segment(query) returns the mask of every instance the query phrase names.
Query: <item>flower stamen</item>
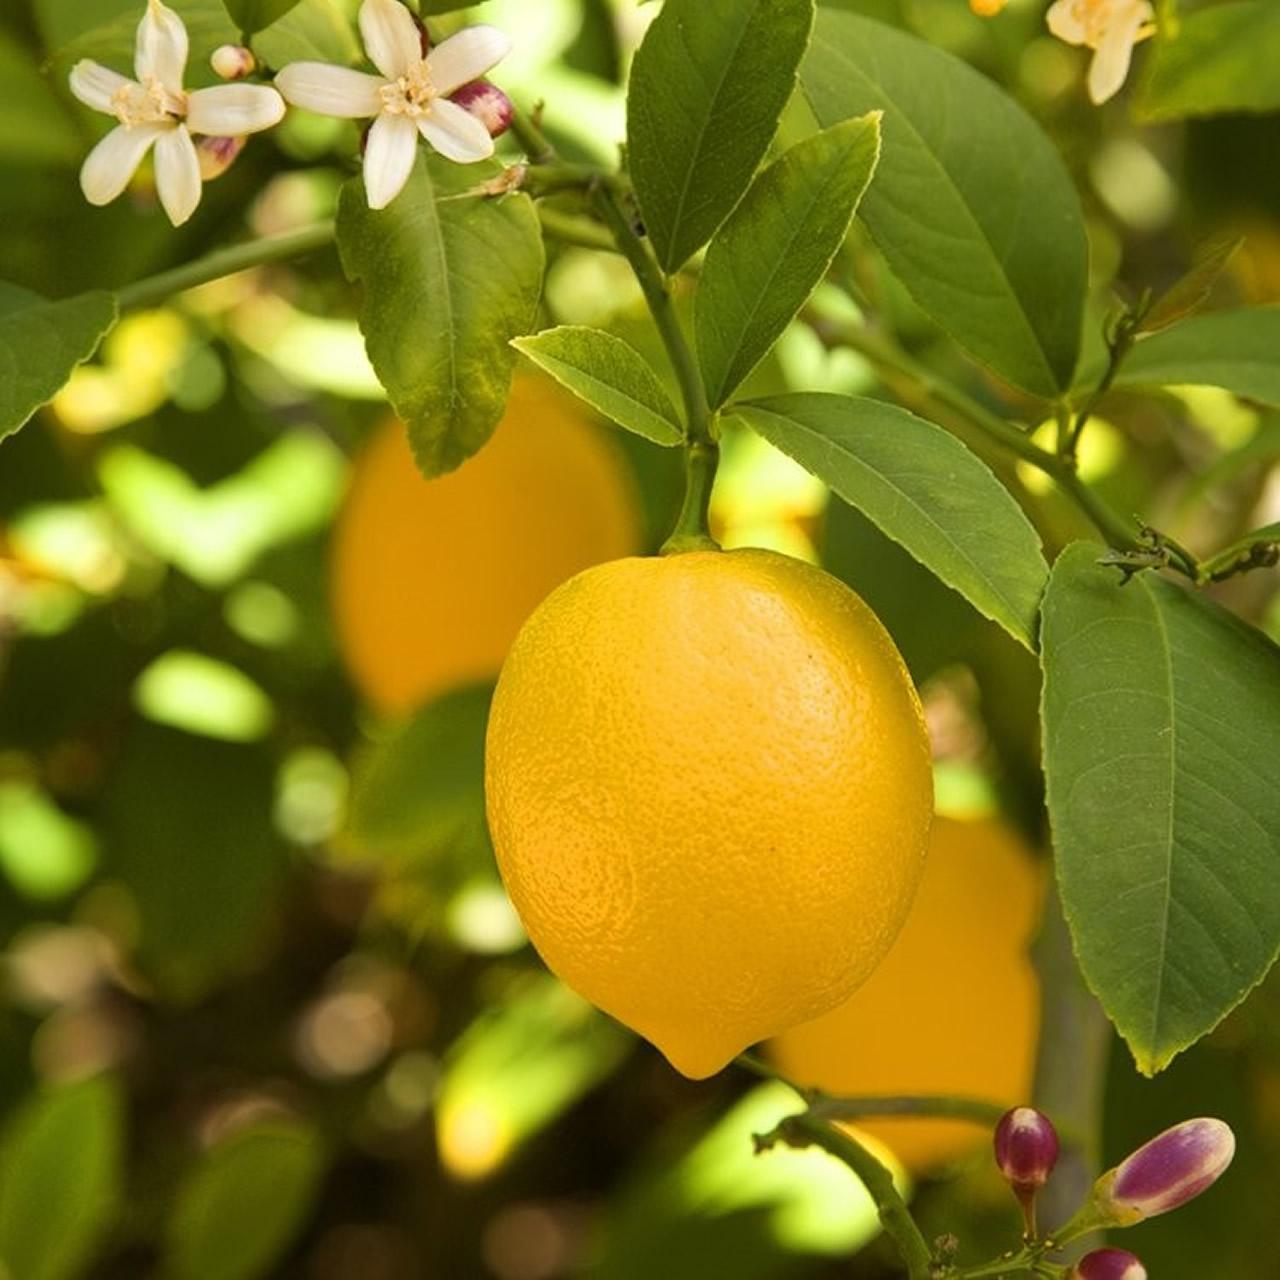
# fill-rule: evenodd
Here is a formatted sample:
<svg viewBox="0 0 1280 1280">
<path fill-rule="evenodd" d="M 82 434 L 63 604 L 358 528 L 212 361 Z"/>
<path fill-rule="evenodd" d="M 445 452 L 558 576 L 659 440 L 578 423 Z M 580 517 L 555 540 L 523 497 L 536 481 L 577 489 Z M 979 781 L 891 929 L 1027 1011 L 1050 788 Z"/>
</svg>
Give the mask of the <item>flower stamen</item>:
<svg viewBox="0 0 1280 1280">
<path fill-rule="evenodd" d="M 438 95 L 425 61 L 411 67 L 405 74 L 394 81 L 386 83 L 378 92 L 387 113 L 416 119 L 428 113 L 432 102 Z"/>
</svg>

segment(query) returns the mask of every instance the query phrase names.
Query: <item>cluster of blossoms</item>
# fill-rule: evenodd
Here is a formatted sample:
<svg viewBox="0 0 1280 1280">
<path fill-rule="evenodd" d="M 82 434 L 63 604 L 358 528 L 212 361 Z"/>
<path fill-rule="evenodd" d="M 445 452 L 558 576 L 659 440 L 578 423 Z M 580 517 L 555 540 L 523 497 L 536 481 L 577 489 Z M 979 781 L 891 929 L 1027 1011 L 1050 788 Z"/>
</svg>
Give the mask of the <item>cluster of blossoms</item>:
<svg viewBox="0 0 1280 1280">
<path fill-rule="evenodd" d="M 1127 77 L 1135 44 L 1155 33 L 1155 13 L 1149 0 L 1056 0 L 1048 9 L 1046 20 L 1052 34 L 1067 43 L 1090 48 L 1094 53 L 1088 77 L 1089 94 L 1094 103 L 1101 104 L 1117 94 Z M 1007 0 L 970 0 L 971 9 L 980 16 L 992 17 L 1004 10 Z"/>
<path fill-rule="evenodd" d="M 1098 1179 L 1077 1215 L 1054 1234 L 1065 1241 L 1099 1230 L 1129 1226 L 1180 1207 L 1211 1186 L 1229 1166 L 1235 1153 L 1235 1139 L 1230 1127 L 1218 1119 L 1200 1118 L 1183 1122 L 1156 1136 Z M 1026 1219 L 1028 1240 L 1035 1240 L 1035 1199 L 1055 1169 L 1060 1151 L 1059 1138 L 1050 1119 L 1029 1106 L 1009 1110 L 997 1125 L 994 1142 L 996 1163 L 1021 1204 Z M 1147 1272 L 1140 1259 L 1126 1250 L 1108 1247 L 1091 1251 L 1075 1265 L 1068 1280 L 1147 1280 Z"/>
<path fill-rule="evenodd" d="M 424 30 L 400 0 L 363 0 L 358 20 L 366 53 L 380 75 L 314 62 L 296 62 L 280 70 L 274 85 L 231 83 L 190 91 L 184 88 L 189 50 L 187 31 L 180 17 L 159 0 L 150 0 L 137 34 L 133 79 L 86 59 L 71 71 L 70 86 L 77 99 L 119 122 L 90 153 L 81 171 L 81 188 L 91 204 L 105 205 L 123 193 L 147 154 L 154 150 L 155 185 L 163 208 L 175 226 L 185 223 L 198 207 L 203 183 L 226 171 L 249 135 L 278 125 L 289 104 L 331 116 L 370 120 L 363 165 L 369 207 L 383 209 L 402 191 L 413 167 L 419 137 L 452 162 L 474 163 L 494 154 L 494 139 L 509 126 L 513 108 L 503 92 L 481 78 L 511 50 L 505 34 L 489 26 L 469 27 L 431 49 Z M 256 68 L 250 51 L 224 45 L 210 60 L 221 79 L 240 82 Z"/>
</svg>

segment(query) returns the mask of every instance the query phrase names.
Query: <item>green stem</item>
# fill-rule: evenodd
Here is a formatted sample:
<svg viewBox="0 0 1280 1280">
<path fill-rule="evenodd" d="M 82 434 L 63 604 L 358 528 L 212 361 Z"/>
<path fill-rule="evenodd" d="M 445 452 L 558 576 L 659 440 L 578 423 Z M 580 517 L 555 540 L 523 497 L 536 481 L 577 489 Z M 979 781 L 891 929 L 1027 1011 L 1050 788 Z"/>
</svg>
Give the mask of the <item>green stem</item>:
<svg viewBox="0 0 1280 1280">
<path fill-rule="evenodd" d="M 933 1261 L 929 1246 L 898 1191 L 889 1170 L 868 1150 L 851 1136 L 810 1114 L 806 1113 L 786 1118 L 773 1133 L 757 1140 L 760 1149 L 765 1150 L 779 1139 L 794 1147 L 818 1146 L 846 1164 L 862 1182 L 875 1203 L 881 1224 L 896 1246 L 906 1266 L 909 1280 L 930 1280 Z"/>
<path fill-rule="evenodd" d="M 178 294 L 207 283 L 255 267 L 299 257 L 332 243 L 335 237 L 335 224 L 330 221 L 218 250 L 184 265 L 123 286 L 115 291 L 120 310 L 154 306 Z"/>
<path fill-rule="evenodd" d="M 661 548 L 661 554 L 666 555 L 698 550 L 719 550 L 719 545 L 709 534 L 709 509 L 718 461 L 719 449 L 717 443 L 709 442 L 689 442 L 685 450 L 686 484 L 683 505 L 675 526 Z"/>
<path fill-rule="evenodd" d="M 679 382 L 685 409 L 687 438 L 691 444 L 713 444 L 711 416 L 704 388 L 692 351 L 684 337 L 666 281 L 648 246 L 637 234 L 615 191 L 604 185 L 598 185 L 594 191 L 595 204 L 622 254 L 626 257 L 641 288 Z"/>
<path fill-rule="evenodd" d="M 533 197 L 538 198 L 569 192 L 589 192 L 599 187 L 620 190 L 626 189 L 623 180 L 617 175 L 608 173 L 596 166 L 556 161 L 548 163 L 530 164 L 525 168 L 519 187 Z"/>
<path fill-rule="evenodd" d="M 535 120 L 518 107 L 513 107 L 511 126 L 511 132 L 523 148 L 530 163 L 534 165 L 544 165 L 554 160 L 556 156 L 555 148 L 542 132 Z"/>
<path fill-rule="evenodd" d="M 1017 1254 L 988 1263 L 959 1269 L 954 1274 L 955 1280 L 980 1280 L 985 1277 L 998 1277 L 1022 1274 L 1035 1274 L 1039 1256 L 1028 1250 L 1024 1250 Z"/>
<path fill-rule="evenodd" d="M 811 1113 L 823 1119 L 853 1121 L 868 1117 L 931 1117 L 967 1120 L 993 1128 L 1008 1110 L 1005 1105 L 972 1098 L 941 1095 L 865 1096 L 820 1096 L 811 1105 Z"/>
</svg>

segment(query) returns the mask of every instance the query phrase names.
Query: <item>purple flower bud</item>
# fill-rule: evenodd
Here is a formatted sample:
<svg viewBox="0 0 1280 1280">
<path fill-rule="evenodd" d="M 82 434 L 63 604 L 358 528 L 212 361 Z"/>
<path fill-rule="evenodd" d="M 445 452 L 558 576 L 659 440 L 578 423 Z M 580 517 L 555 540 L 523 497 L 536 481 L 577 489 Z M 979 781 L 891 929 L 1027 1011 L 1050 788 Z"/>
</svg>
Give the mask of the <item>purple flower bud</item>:
<svg viewBox="0 0 1280 1280">
<path fill-rule="evenodd" d="M 1069 1280 L 1147 1280 L 1148 1274 L 1142 1262 L 1133 1254 L 1124 1250 L 1112 1248 L 1104 1248 L 1089 1253 L 1078 1263 L 1071 1273 Z"/>
<path fill-rule="evenodd" d="M 507 95 L 495 85 L 485 80 L 478 80 L 465 85 L 450 95 L 450 100 L 461 106 L 483 123 L 492 137 L 497 138 L 508 130 L 513 116 L 513 106 Z"/>
<path fill-rule="evenodd" d="M 235 45 L 222 45 L 215 50 L 210 59 L 212 69 L 222 80 L 231 81 L 241 79 L 251 74 L 256 68 L 256 60 L 252 52 L 246 47 Z"/>
<path fill-rule="evenodd" d="M 1016 1189 L 1035 1190 L 1045 1185 L 1057 1162 L 1060 1149 L 1059 1138 L 1051 1121 L 1039 1111 L 1029 1107 L 1019 1107 L 1006 1112 L 997 1125 L 994 1142 L 996 1162 L 1002 1174 Z"/>
<path fill-rule="evenodd" d="M 246 138 L 242 136 L 233 137 L 225 136 L 201 136 L 196 141 L 196 151 L 202 180 L 206 182 L 211 181 L 223 175 L 232 165 L 238 157 L 246 144 Z"/>
<path fill-rule="evenodd" d="M 1186 1121 L 1165 1131 L 1130 1155 L 1110 1174 L 1104 1176 L 1106 1200 L 1121 1213 L 1124 1221 L 1134 1222 L 1178 1208 L 1212 1185 L 1230 1164 L 1235 1152 L 1235 1137 L 1229 1126 L 1214 1118 L 1199 1118 Z"/>
</svg>

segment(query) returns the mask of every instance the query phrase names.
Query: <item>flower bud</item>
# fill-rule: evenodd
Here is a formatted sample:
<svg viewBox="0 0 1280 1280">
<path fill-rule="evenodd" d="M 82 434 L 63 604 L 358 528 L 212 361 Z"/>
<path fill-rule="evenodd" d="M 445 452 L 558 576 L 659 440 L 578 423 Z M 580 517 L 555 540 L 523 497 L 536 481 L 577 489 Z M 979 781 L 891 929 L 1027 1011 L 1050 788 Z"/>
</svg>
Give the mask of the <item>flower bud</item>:
<svg viewBox="0 0 1280 1280">
<path fill-rule="evenodd" d="M 246 138 L 242 136 L 235 137 L 223 136 L 201 136 L 196 141 L 196 151 L 202 180 L 208 182 L 222 176 L 233 164 L 246 144 Z"/>
<path fill-rule="evenodd" d="M 1046 1183 L 1058 1160 L 1060 1148 L 1058 1136 L 1052 1122 L 1040 1112 L 1031 1107 L 1019 1107 L 1006 1112 L 997 1125 L 994 1142 L 996 1162 L 1003 1176 L 1017 1189 L 1037 1190 Z"/>
<path fill-rule="evenodd" d="M 231 81 L 241 79 L 253 73 L 257 65 L 254 55 L 248 47 L 233 45 L 222 45 L 212 53 L 210 61 L 213 70 L 222 80 Z"/>
<path fill-rule="evenodd" d="M 973 13 L 981 17 L 992 17 L 998 15 L 1005 7 L 1007 0 L 970 0 L 970 7 Z"/>
<path fill-rule="evenodd" d="M 1148 1274 L 1142 1262 L 1133 1254 L 1124 1250 L 1112 1248 L 1104 1248 L 1088 1253 L 1072 1271 L 1068 1280 L 1147 1280 Z"/>
<path fill-rule="evenodd" d="M 1099 1182 L 1096 1193 L 1101 1204 L 1112 1209 L 1118 1221 L 1127 1224 L 1177 1209 L 1213 1184 L 1230 1164 L 1235 1152 L 1235 1137 L 1229 1126 L 1216 1118 L 1191 1119 L 1167 1130 L 1138 1149 Z"/>
<path fill-rule="evenodd" d="M 465 85 L 449 96 L 450 100 L 461 106 L 483 123 L 492 137 L 497 138 L 508 130 L 513 116 L 513 106 L 507 95 L 495 85 L 485 80 L 478 80 Z"/>
</svg>

